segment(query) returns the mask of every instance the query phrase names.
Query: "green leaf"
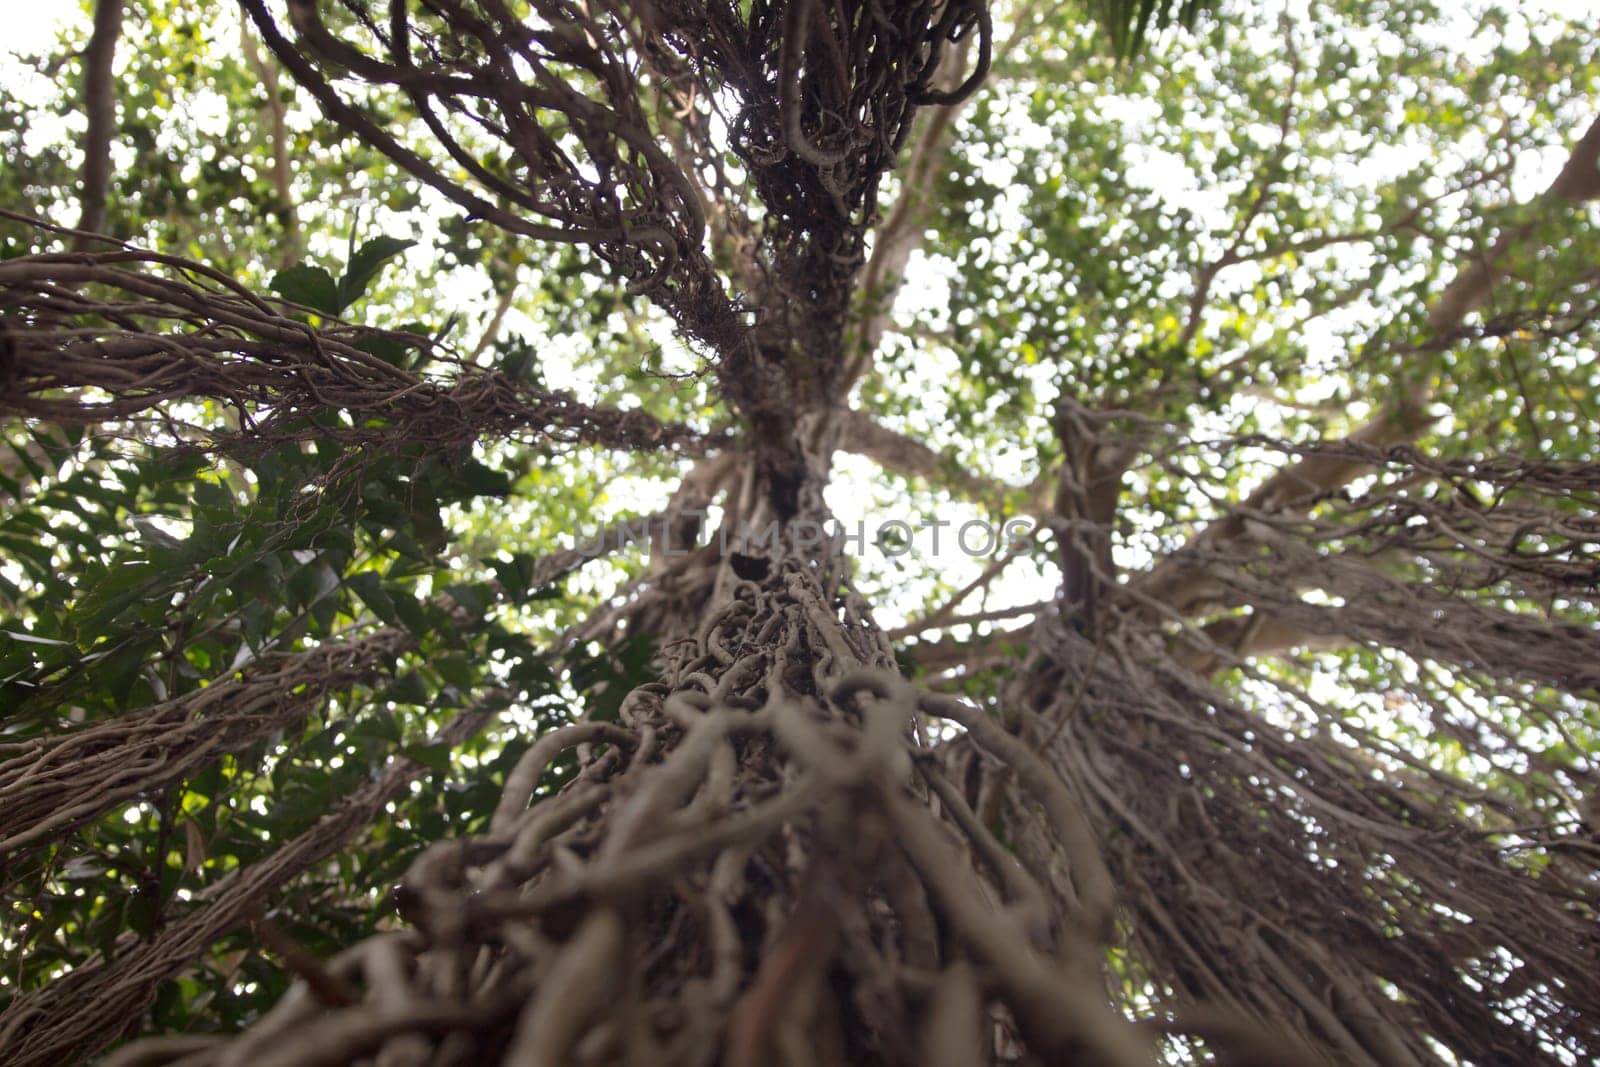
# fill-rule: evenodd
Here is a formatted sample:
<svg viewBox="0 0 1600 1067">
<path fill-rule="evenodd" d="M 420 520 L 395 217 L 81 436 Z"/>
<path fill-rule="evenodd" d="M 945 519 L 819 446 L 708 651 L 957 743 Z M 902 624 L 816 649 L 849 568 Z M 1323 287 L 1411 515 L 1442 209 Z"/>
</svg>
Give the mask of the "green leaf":
<svg viewBox="0 0 1600 1067">
<path fill-rule="evenodd" d="M 1111 50 L 1118 59 L 1131 59 L 1143 50 L 1152 28 L 1163 30 L 1175 24 L 1191 30 L 1200 13 L 1213 7 L 1216 0 L 1098 0 L 1091 8 L 1093 15 L 1110 37 Z"/>
<path fill-rule="evenodd" d="M 475 678 L 475 672 L 465 656 L 454 654 L 438 657 L 431 665 L 446 682 L 454 686 L 460 691 L 465 692 L 471 688 Z"/>
<path fill-rule="evenodd" d="M 450 767 L 450 746 L 445 743 L 408 746 L 402 749 L 402 754 L 431 769 L 438 772 L 448 771 Z"/>
<path fill-rule="evenodd" d="M 398 624 L 399 620 L 395 602 L 382 587 L 381 575 L 374 571 L 363 571 L 350 575 L 345 582 L 381 620 L 392 625 Z"/>
<path fill-rule="evenodd" d="M 374 355 L 397 367 L 415 370 L 428 363 L 428 349 L 430 330 L 426 325 L 419 323 L 408 323 L 389 333 L 376 333 L 366 336 L 355 342 L 355 347 Z"/>
<path fill-rule="evenodd" d="M 485 585 L 460 583 L 447 586 L 444 591 L 449 596 L 463 609 L 474 616 L 481 616 L 485 613 L 492 598 L 492 593 Z"/>
<path fill-rule="evenodd" d="M 415 241 L 383 236 L 368 241 L 355 250 L 343 276 L 338 282 L 337 298 L 340 312 L 363 295 L 386 263 L 414 245 Z"/>
<path fill-rule="evenodd" d="M 325 269 L 306 265 L 297 265 L 278 272 L 270 282 L 271 289 L 287 300 L 329 315 L 338 315 L 345 305 L 340 299 L 340 286 Z"/>
<path fill-rule="evenodd" d="M 410 501 L 409 518 L 418 540 L 427 551 L 435 553 L 442 551 L 448 543 L 449 535 L 441 517 L 437 499 L 423 487 L 418 487 Z"/>
<path fill-rule="evenodd" d="M 515 598 L 525 592 L 531 581 L 534 557 L 532 553 L 522 552 L 515 554 L 511 560 L 491 559 L 489 562 L 506 596 Z"/>
<path fill-rule="evenodd" d="M 420 706 L 425 705 L 430 699 L 429 688 L 419 672 L 409 671 L 399 676 L 387 689 L 384 695 L 386 699 L 398 703 Z"/>
<path fill-rule="evenodd" d="M 507 354 L 502 364 L 502 372 L 513 381 L 520 381 L 531 367 L 533 359 L 533 353 L 531 348 L 518 348 Z"/>
<path fill-rule="evenodd" d="M 424 608 L 411 596 L 393 596 L 396 614 L 405 628 L 418 638 L 426 637 L 432 628 Z"/>
<path fill-rule="evenodd" d="M 505 497 L 512 491 L 512 480 L 504 473 L 475 460 L 468 460 L 457 468 L 449 484 L 451 492 L 462 497 L 479 496 Z"/>
<path fill-rule="evenodd" d="M 70 641 L 42 637 L 20 631 L 6 630 L 0 630 L 0 633 L 17 641 L 52 646 L 64 647 L 72 645 Z"/>
</svg>

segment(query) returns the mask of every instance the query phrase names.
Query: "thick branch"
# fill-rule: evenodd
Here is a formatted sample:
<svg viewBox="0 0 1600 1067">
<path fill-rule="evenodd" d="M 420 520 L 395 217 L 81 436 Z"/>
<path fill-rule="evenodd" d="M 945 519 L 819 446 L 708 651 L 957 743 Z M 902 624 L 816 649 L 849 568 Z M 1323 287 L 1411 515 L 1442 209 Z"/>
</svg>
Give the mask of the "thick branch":
<svg viewBox="0 0 1600 1067">
<path fill-rule="evenodd" d="M 1063 574 L 1062 605 L 1086 627 L 1095 626 L 1102 592 L 1116 583 L 1116 567 L 1112 553 L 1112 528 L 1119 505 L 1125 473 L 1135 454 L 1130 445 L 1115 446 L 1102 440 L 1106 416 L 1089 411 L 1065 394 L 1058 400 L 1054 428 L 1064 456 L 1058 473 L 1052 512 Z"/>
<path fill-rule="evenodd" d="M 845 394 L 866 371 L 890 324 L 893 305 L 902 286 L 912 254 L 922 245 L 925 229 L 923 225 L 948 146 L 949 132 L 965 106 L 964 102 L 934 108 L 929 112 L 902 178 L 902 190 L 875 234 L 873 251 L 862 272 L 858 286 L 868 308 L 851 343 L 850 359 L 840 386 Z"/>
<path fill-rule="evenodd" d="M 1196 642 L 1181 634 L 1172 654 L 1176 662 L 1206 678 L 1238 659 L 1287 653 L 1293 650 L 1320 651 L 1347 646 L 1351 640 L 1336 632 L 1319 633 L 1291 623 L 1272 613 L 1258 611 L 1253 613 L 1227 617 L 1206 624 L 1199 629 L 1203 640 Z"/>
<path fill-rule="evenodd" d="M 97 0 L 92 34 L 85 56 L 84 105 L 88 122 L 84 142 L 84 161 L 82 174 L 81 213 L 76 229 L 88 232 L 101 232 L 104 228 L 110 180 L 110 147 L 115 125 L 115 86 L 112 68 L 123 17 L 122 0 Z M 79 250 L 90 246 L 89 238 L 75 236 L 73 244 Z"/>
<path fill-rule="evenodd" d="M 566 394 L 539 390 L 501 374 L 458 364 L 421 337 L 331 323 L 313 328 L 208 268 L 170 256 L 133 251 L 20 257 L 0 264 L 0 305 L 14 312 L 4 325 L 5 375 L 0 380 L 0 412 L 49 421 L 82 423 L 118 420 L 183 399 L 209 397 L 237 407 L 253 440 L 311 433 L 363 442 L 464 444 L 481 437 L 532 433 L 556 440 L 631 449 L 701 447 L 705 437 L 688 427 L 666 425 L 644 412 L 591 407 Z M 432 361 L 454 369 L 452 374 L 432 376 L 409 371 L 370 351 L 428 350 Z M 349 428 L 294 426 L 297 417 L 332 409 L 349 413 Z M 114 294 L 91 296 L 83 288 L 90 282 Z"/>
<path fill-rule="evenodd" d="M 183 973 L 223 936 L 257 914 L 271 894 L 334 853 L 384 814 L 386 806 L 406 793 L 411 783 L 429 771 L 425 765 L 404 756 L 393 759 L 381 776 L 345 799 L 313 826 L 261 861 L 234 872 L 209 899 L 147 942 L 126 944 L 111 962 L 99 957 L 37 992 L 15 999 L 0 1016 L 0 1043 L 14 1067 L 53 1067 L 62 1063 L 83 1062 L 114 1041 L 141 1018 L 162 983 Z M 461 712 L 435 736 L 434 743 L 454 748 L 469 738 L 487 722 L 490 712 L 476 708 Z"/>
<path fill-rule="evenodd" d="M 302 722 L 333 693 L 372 679 L 416 642 L 404 630 L 384 629 L 360 639 L 265 657 L 194 692 L 68 732 L 40 738 L 0 764 L 0 855 L 15 857 L 17 851 L 63 835 L 131 800 L 183 780 L 204 766 Z"/>
</svg>

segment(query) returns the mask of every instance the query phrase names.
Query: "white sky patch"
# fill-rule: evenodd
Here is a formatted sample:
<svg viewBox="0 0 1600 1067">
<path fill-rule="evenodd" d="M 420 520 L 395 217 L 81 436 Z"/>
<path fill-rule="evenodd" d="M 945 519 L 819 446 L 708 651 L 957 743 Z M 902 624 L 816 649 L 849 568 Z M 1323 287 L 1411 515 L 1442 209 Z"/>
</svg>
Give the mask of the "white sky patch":
<svg viewBox="0 0 1600 1067">
<path fill-rule="evenodd" d="M 9 4 L 5 17 L 5 33 L 0 38 L 0 54 L 24 55 L 42 52 L 51 45 L 62 26 L 72 19 L 86 17 L 80 5 L 74 0 L 28 0 Z M 5 79 L 11 83 L 13 71 L 7 70 Z"/>
<path fill-rule="evenodd" d="M 0 82 L 21 101 L 29 105 L 42 106 L 60 91 L 52 80 L 15 61 L 16 57 L 38 54 L 49 50 L 63 27 L 73 19 L 88 19 L 74 0 L 38 0 L 34 2 L 15 2 L 7 5 L 4 34 L 0 34 Z M 32 116 L 24 137 L 24 151 L 41 152 L 46 146 L 70 139 L 82 131 L 82 119 L 75 115 L 65 119 L 53 115 L 37 114 Z"/>
</svg>

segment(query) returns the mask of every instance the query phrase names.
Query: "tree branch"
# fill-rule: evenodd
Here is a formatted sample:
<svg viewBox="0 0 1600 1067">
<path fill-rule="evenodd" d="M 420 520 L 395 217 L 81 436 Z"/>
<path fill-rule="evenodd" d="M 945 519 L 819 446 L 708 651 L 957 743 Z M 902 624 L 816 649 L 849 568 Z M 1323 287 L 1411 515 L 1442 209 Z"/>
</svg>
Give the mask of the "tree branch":
<svg viewBox="0 0 1600 1067">
<path fill-rule="evenodd" d="M 1334 448 L 1334 455 L 1309 456 L 1270 476 L 1245 498 L 1236 511 L 1219 519 L 1190 539 L 1189 544 L 1140 579 L 1141 592 L 1187 615 L 1204 609 L 1216 595 L 1216 583 L 1190 557 L 1196 549 L 1214 548 L 1239 537 L 1245 527 L 1242 513 L 1294 511 L 1305 507 L 1318 496 L 1341 487 L 1373 470 L 1370 463 L 1350 457 L 1348 449 Z M 1489 251 L 1461 268 L 1427 311 L 1426 324 L 1435 342 L 1422 348 L 1430 363 L 1467 318 L 1486 302 L 1505 270 L 1512 251 L 1545 224 L 1561 219 L 1571 207 L 1600 195 L 1600 120 L 1595 121 L 1575 146 L 1557 179 L 1530 206 L 1525 221 L 1500 236 Z M 1384 405 L 1372 420 L 1348 434 L 1341 445 L 1381 449 L 1412 440 L 1434 423 L 1425 410 L 1431 395 L 1424 367 L 1419 369 L 1401 397 Z"/>
<path fill-rule="evenodd" d="M 883 426 L 866 413 L 851 410 L 841 417 L 838 446 L 841 450 L 867 457 L 885 469 L 907 477 L 920 478 L 964 498 L 993 505 L 1022 490 L 1029 494 L 1022 511 L 1031 514 L 1045 514 L 1048 509 L 1049 484 L 1043 480 L 1024 490 L 966 470 L 957 459 L 939 452 L 915 439 Z"/>
<path fill-rule="evenodd" d="M 284 229 L 284 242 L 279 255 L 280 266 L 288 267 L 298 262 L 302 252 L 302 239 L 292 189 L 292 175 L 289 157 L 289 136 L 286 123 L 287 111 L 283 99 L 278 63 L 263 56 L 250 29 L 252 23 L 247 19 L 241 21 L 240 30 L 241 45 L 248 64 L 258 77 L 266 94 L 266 109 L 269 123 L 268 138 L 272 156 L 270 176 L 277 204 L 279 219 Z"/>
<path fill-rule="evenodd" d="M 248 920 L 272 894 L 356 837 L 430 769 L 426 765 L 401 755 L 392 759 L 379 777 L 353 793 L 311 827 L 263 859 L 233 872 L 212 898 L 143 943 L 125 943 L 113 959 L 95 958 L 48 986 L 13 1000 L 0 1016 L 0 1042 L 8 1051 L 8 1061 L 20 1067 L 46 1067 L 69 1062 L 83 1062 L 117 1039 L 144 1014 L 161 983 L 183 973 L 219 939 Z M 436 734 L 433 742 L 454 749 L 487 723 L 491 712 L 475 707 L 462 711 Z"/>
<path fill-rule="evenodd" d="M 233 405 L 254 440 L 313 433 L 369 443 L 411 441 L 463 444 L 486 434 L 534 433 L 553 439 L 631 449 L 678 447 L 700 452 L 704 436 L 689 427 L 666 425 L 643 411 L 624 411 L 581 404 L 568 394 L 539 390 L 496 371 L 482 371 L 435 350 L 427 338 L 346 325 L 333 319 L 313 328 L 208 267 L 174 257 L 131 249 L 119 252 L 33 255 L 0 262 L 0 300 L 19 312 L 4 325 L 5 375 L 0 380 L 0 412 L 72 424 L 115 421 L 185 398 L 206 397 Z M 296 417 L 333 408 L 351 413 L 350 427 L 296 428 Z M 406 370 L 401 363 L 419 349 L 454 373 L 434 376 Z M 98 297 L 83 291 L 88 282 L 101 287 Z M 390 350 L 392 362 L 373 352 Z"/>
<path fill-rule="evenodd" d="M 1204 641 L 1195 641 L 1183 632 L 1171 654 L 1178 663 L 1203 677 L 1208 677 L 1237 659 L 1281 654 L 1296 649 L 1322 651 L 1344 647 L 1352 643 L 1351 639 L 1337 632 L 1319 632 L 1288 622 L 1271 612 L 1257 611 L 1212 621 L 1199 628 Z"/>
<path fill-rule="evenodd" d="M 123 17 L 122 0 L 97 0 L 92 35 L 85 55 L 84 104 L 87 122 L 84 144 L 80 219 L 77 230 L 96 233 L 104 230 L 110 180 L 110 146 L 115 127 L 115 88 L 112 69 Z M 72 246 L 79 251 L 91 246 L 87 237 L 74 237 Z"/>
<path fill-rule="evenodd" d="M 842 398 L 868 370 L 890 324 L 893 306 L 904 281 L 910 258 L 923 243 L 928 206 L 934 202 L 933 191 L 948 153 L 951 130 L 972 97 L 968 94 L 956 101 L 931 108 L 922 121 L 906 167 L 902 170 L 899 194 L 874 233 L 872 253 L 858 278 L 857 290 L 864 307 L 858 311 L 854 336 L 848 338 L 847 366 L 839 384 Z M 1038 27 L 1044 4 L 1036 1 L 1022 5 L 1009 37 L 995 47 L 991 63 L 996 66 Z M 938 78 L 943 86 L 952 86 L 962 77 L 967 65 L 967 50 L 964 46 L 950 52 Z"/>
</svg>

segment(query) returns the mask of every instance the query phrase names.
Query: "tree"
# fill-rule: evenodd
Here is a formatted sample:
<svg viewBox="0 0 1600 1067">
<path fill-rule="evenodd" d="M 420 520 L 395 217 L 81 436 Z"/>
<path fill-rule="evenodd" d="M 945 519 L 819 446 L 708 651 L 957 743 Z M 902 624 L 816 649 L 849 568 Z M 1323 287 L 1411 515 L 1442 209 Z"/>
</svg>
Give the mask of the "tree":
<svg viewBox="0 0 1600 1067">
<path fill-rule="evenodd" d="M 1594 203 L 1600 192 L 1597 44 L 1549 17 L 1368 3 L 1227 10 L 1139 62 L 1108 58 L 1199 5 L 1096 4 L 1097 31 L 1074 11 L 1034 5 L 395 3 L 246 0 L 230 54 L 184 4 L 98 2 L 84 57 L 82 164 L 46 151 L 12 176 L 0 281 L 0 411 L 6 415 L 0 830 L 8 953 L 0 1045 L 15 1064 L 70 1063 L 141 1032 L 111 1063 L 760 1063 L 1580 1062 L 1600 1050 L 1597 714 Z M 214 130 L 169 136 L 179 92 L 214 103 L 246 150 L 219 154 Z M 837 487 L 861 463 L 893 509 L 858 533 Z M 480 281 L 471 339 L 426 272 L 458 269 Z M 72 195 L 96 233 L 49 224 Z M 605 483 L 634 484 L 634 514 L 607 505 Z M 340 215 L 356 184 L 377 228 Z"/>
</svg>

